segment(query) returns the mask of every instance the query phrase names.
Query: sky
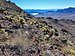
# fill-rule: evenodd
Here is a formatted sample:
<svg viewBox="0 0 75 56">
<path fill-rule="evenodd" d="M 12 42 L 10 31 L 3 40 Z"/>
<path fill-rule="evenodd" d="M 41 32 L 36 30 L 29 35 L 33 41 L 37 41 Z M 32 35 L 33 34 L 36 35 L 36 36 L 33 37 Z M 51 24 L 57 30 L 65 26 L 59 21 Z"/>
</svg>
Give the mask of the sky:
<svg viewBox="0 0 75 56">
<path fill-rule="evenodd" d="M 17 5 L 23 9 L 59 9 L 71 7 L 75 7 L 75 0 L 10 0 L 13 2 Z"/>
</svg>

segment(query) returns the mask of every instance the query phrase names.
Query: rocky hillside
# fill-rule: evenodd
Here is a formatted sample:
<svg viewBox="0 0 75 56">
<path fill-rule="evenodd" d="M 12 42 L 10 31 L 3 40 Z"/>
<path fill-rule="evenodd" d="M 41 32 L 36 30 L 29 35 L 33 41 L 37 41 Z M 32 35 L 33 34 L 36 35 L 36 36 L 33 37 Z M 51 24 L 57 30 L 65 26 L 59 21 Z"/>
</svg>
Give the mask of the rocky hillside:
<svg viewBox="0 0 75 56">
<path fill-rule="evenodd" d="M 4 0 L 0 0 L 0 11 L 1 9 L 7 11 L 8 11 L 9 14 L 18 15 L 22 16 L 25 17 L 23 16 L 29 17 L 33 17 L 23 11 L 20 7 L 16 6 L 16 4 L 9 1 Z"/>
<path fill-rule="evenodd" d="M 4 0 L 0 0 L 1 4 L 0 2 L 0 56 L 74 56 L 75 54 L 75 22 L 70 20 L 60 20 L 60 21 L 56 19 L 48 18 L 35 18 L 30 15 L 27 13 L 23 11 L 13 3 L 9 1 L 8 2 Z"/>
</svg>

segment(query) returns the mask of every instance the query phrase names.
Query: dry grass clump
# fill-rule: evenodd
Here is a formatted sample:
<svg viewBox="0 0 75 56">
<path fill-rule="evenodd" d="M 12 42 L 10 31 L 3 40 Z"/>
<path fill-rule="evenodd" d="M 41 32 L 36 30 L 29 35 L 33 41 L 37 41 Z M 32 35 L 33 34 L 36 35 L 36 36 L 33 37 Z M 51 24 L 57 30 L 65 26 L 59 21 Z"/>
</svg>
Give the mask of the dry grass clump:
<svg viewBox="0 0 75 56">
<path fill-rule="evenodd" d="M 21 30 L 20 29 L 16 31 L 16 35 L 15 33 L 9 36 L 10 39 L 6 42 L 8 45 L 17 45 L 18 44 L 24 47 L 25 48 L 26 48 L 31 45 L 32 45 L 32 41 L 31 41 L 26 37 L 29 33 L 27 31 Z"/>
<path fill-rule="evenodd" d="M 71 46 L 67 46 L 63 48 L 63 50 L 65 53 L 69 53 L 71 55 L 75 55 L 75 47 Z"/>
<path fill-rule="evenodd" d="M 5 29 L 0 29 L 0 41 L 2 42 L 7 41 L 8 37 L 8 32 L 5 31 Z"/>
</svg>

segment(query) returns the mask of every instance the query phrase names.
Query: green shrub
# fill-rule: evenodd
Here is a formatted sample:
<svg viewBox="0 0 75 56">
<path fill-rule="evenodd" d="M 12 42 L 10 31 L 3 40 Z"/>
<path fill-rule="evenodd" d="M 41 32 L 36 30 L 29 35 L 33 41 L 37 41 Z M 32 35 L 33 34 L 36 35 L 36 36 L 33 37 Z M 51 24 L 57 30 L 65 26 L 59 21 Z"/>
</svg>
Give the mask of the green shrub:
<svg viewBox="0 0 75 56">
<path fill-rule="evenodd" d="M 8 20 L 11 20 L 11 16 L 6 16 L 4 17 Z"/>
<path fill-rule="evenodd" d="M 1 29 L 0 32 L 2 32 L 2 33 L 0 37 L 0 41 L 3 42 L 7 40 L 8 38 L 8 32 L 5 32 L 5 29 Z"/>
<path fill-rule="evenodd" d="M 42 27 L 41 30 L 42 32 L 47 30 L 47 27 Z"/>
<path fill-rule="evenodd" d="M 5 32 L 5 29 L 1 29 L 1 32 Z"/>
<path fill-rule="evenodd" d="M 10 19 L 14 20 L 12 21 L 16 21 L 16 18 L 15 17 Z"/>
<path fill-rule="evenodd" d="M 49 38 L 49 35 L 46 35 L 42 38 L 47 39 Z"/>
<path fill-rule="evenodd" d="M 52 29 L 50 31 L 50 37 L 52 37 L 55 31 L 56 30 Z"/>
<path fill-rule="evenodd" d="M 36 19 L 29 19 L 30 24 L 34 24 L 38 21 Z"/>
<path fill-rule="evenodd" d="M 21 24 L 25 24 L 26 23 L 24 18 L 21 18 L 20 21 Z"/>
<path fill-rule="evenodd" d="M 8 14 L 8 11 L 6 11 L 2 12 L 6 15 Z"/>
</svg>

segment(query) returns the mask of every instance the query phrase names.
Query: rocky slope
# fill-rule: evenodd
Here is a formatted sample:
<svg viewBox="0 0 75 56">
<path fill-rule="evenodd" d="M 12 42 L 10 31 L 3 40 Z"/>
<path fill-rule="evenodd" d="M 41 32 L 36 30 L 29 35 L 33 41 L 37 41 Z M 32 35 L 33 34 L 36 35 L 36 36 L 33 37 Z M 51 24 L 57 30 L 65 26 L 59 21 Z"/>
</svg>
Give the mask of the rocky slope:
<svg viewBox="0 0 75 56">
<path fill-rule="evenodd" d="M 0 1 L 2 4 L 0 6 L 0 56 L 74 56 L 75 54 L 75 22 L 70 20 L 66 21 L 67 20 L 62 20 L 58 21 L 56 18 L 55 20 L 51 18 L 35 18 L 30 15 L 27 13 L 23 11 L 13 3 L 11 2 L 7 2 L 4 0 L 0 0 Z"/>
</svg>

